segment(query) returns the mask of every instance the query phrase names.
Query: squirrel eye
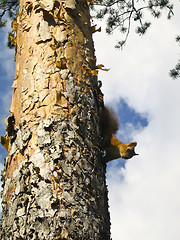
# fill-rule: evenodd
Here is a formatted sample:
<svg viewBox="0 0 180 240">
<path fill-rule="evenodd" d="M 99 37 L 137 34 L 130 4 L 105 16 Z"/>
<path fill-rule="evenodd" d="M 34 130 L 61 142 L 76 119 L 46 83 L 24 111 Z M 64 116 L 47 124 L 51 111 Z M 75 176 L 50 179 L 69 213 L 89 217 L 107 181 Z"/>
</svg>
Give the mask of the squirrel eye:
<svg viewBox="0 0 180 240">
<path fill-rule="evenodd" d="M 129 148 L 127 148 L 127 151 L 130 152 L 132 150 Z"/>
</svg>

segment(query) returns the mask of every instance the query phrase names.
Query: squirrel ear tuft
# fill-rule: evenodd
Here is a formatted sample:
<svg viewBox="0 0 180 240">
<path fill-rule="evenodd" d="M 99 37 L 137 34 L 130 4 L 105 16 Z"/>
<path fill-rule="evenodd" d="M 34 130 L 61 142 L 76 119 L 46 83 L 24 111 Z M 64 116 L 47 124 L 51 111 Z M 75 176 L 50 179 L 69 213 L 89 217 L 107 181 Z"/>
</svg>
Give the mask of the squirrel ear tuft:
<svg viewBox="0 0 180 240">
<path fill-rule="evenodd" d="M 137 142 L 132 142 L 128 144 L 129 147 L 133 147 L 137 146 Z"/>
</svg>

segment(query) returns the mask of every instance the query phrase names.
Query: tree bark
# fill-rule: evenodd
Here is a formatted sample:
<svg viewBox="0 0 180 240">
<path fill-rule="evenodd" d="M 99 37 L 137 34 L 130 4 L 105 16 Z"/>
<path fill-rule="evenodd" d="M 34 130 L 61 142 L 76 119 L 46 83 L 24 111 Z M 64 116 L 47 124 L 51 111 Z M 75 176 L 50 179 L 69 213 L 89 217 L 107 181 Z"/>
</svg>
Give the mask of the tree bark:
<svg viewBox="0 0 180 240">
<path fill-rule="evenodd" d="M 105 174 L 106 167 L 102 160 L 100 118 L 100 112 L 103 105 L 102 94 L 97 84 L 96 67 L 96 59 L 94 55 L 94 49 L 88 4 L 86 0 L 37 0 L 31 1 L 20 0 L 19 13 L 17 20 L 16 72 L 13 87 L 12 103 L 10 111 L 11 115 L 6 120 L 6 125 L 8 144 L 8 156 L 5 161 L 5 167 L 2 175 L 4 183 L 2 204 L 3 208 L 1 226 L 1 239 L 51 239 L 106 240 L 110 239 L 110 225 Z"/>
</svg>

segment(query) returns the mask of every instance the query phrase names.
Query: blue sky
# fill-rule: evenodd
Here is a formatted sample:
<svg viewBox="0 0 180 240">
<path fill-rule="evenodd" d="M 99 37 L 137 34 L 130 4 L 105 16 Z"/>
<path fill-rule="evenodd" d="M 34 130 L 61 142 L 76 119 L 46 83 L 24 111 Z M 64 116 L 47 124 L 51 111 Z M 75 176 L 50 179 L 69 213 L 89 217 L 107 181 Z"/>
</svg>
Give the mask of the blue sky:
<svg viewBox="0 0 180 240">
<path fill-rule="evenodd" d="M 0 48 L 0 104 L 1 108 L 0 117 L 0 135 L 4 135 L 5 134 L 5 130 L 4 119 L 5 118 L 9 115 L 9 110 L 11 101 L 11 97 L 12 89 L 11 87 L 13 82 L 14 74 L 14 69 L 15 65 L 13 60 L 14 56 L 14 50 L 10 49 L 8 49 L 7 44 L 7 33 L 10 28 L 8 23 L 8 26 L 4 29 L 0 29 L 0 37 L 1 41 Z M 5 149 L 4 149 L 1 144 L 0 149 L 0 164 L 3 164 L 4 160 L 4 159 L 7 155 L 7 153 Z"/>
<path fill-rule="evenodd" d="M 146 127 L 148 124 L 148 117 L 145 113 L 143 114 L 136 112 L 135 109 L 134 109 L 128 105 L 128 101 L 127 103 L 126 99 L 121 99 L 119 103 L 118 104 L 118 116 L 120 116 L 121 129 L 122 128 L 127 124 L 131 124 L 134 125 L 135 128 L 144 127 Z"/>
</svg>

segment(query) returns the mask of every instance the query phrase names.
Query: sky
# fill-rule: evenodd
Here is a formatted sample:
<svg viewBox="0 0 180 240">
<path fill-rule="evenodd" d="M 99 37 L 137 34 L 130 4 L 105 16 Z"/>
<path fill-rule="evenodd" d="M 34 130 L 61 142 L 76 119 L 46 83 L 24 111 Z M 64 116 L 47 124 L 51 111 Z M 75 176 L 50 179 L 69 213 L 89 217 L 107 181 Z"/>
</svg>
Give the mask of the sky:
<svg viewBox="0 0 180 240">
<path fill-rule="evenodd" d="M 7 45 L 7 37 L 8 31 L 11 31 L 10 22 L 8 22 L 6 28 L 4 29 L 0 29 L 0 109 L 1 107 L 0 116 L 0 135 L 4 135 L 5 134 L 5 130 L 4 119 L 9 115 L 10 103 L 11 105 L 12 88 L 11 88 L 14 78 L 14 71 L 15 67 L 14 58 L 14 50 L 8 48 Z M 2 171 L 3 167 L 4 158 L 7 157 L 7 153 L 5 149 L 0 145 L 0 171 L 1 169 Z"/>
<path fill-rule="evenodd" d="M 102 90 L 103 90 L 106 104 L 112 106 L 119 115 L 121 125 L 117 135 L 123 141 L 137 141 L 136 151 L 140 155 L 128 160 L 115 160 L 108 164 L 107 179 L 109 194 L 109 199 L 111 222 L 111 231 L 113 240 L 180 240 L 180 193 L 179 189 L 180 177 L 180 129 L 179 125 L 180 121 L 180 80 L 172 80 L 169 76 L 169 70 L 175 66 L 179 58 L 180 48 L 174 38 L 180 33 L 180 2 L 178 2 L 175 11 L 175 15 L 171 21 L 167 20 L 164 14 L 159 20 L 153 20 L 152 25 L 146 34 L 140 37 L 132 31 L 124 50 L 115 50 L 114 46 L 119 38 L 118 32 L 108 37 L 104 32 L 94 34 L 98 63 L 103 63 L 105 67 L 111 69 L 109 72 L 101 73 L 99 77 L 103 84 Z M 104 23 L 99 21 L 98 26 L 104 27 Z"/>
<path fill-rule="evenodd" d="M 119 38 L 118 31 L 111 36 L 107 36 L 104 31 L 104 22 L 98 22 L 97 25 L 102 27 L 102 32 L 95 33 L 94 36 L 97 60 L 97 64 L 104 64 L 106 68 L 110 68 L 110 72 L 99 72 L 99 78 L 102 82 L 102 90 L 104 94 L 105 103 L 113 108 L 120 118 L 120 128 L 117 135 L 122 142 L 137 141 L 136 151 L 140 155 L 128 160 L 115 160 L 107 164 L 107 181 L 109 192 L 109 199 L 111 222 L 111 232 L 113 240 L 180 240 L 180 194 L 179 188 L 180 178 L 180 155 L 179 151 L 180 141 L 180 109 L 179 105 L 180 101 L 180 80 L 172 80 L 169 76 L 169 70 L 175 66 L 179 58 L 180 49 L 174 38 L 180 33 L 180 1 L 174 1 L 178 3 L 175 9 L 175 16 L 169 22 L 164 15 L 158 20 L 152 20 L 153 24 L 146 34 L 140 37 L 132 31 L 124 49 L 115 51 L 114 46 Z M 0 104 L 1 108 L 0 117 L 0 134 L 5 134 L 4 118 L 8 116 L 8 112 L 10 107 L 12 90 L 11 86 L 13 82 L 14 74 L 14 51 L 6 48 L 6 38 L 7 30 L 11 28 L 9 26 L 4 30 L 0 30 Z M 0 145 L 0 167 L 3 168 L 3 160 L 6 155 L 5 150 Z"/>
</svg>

